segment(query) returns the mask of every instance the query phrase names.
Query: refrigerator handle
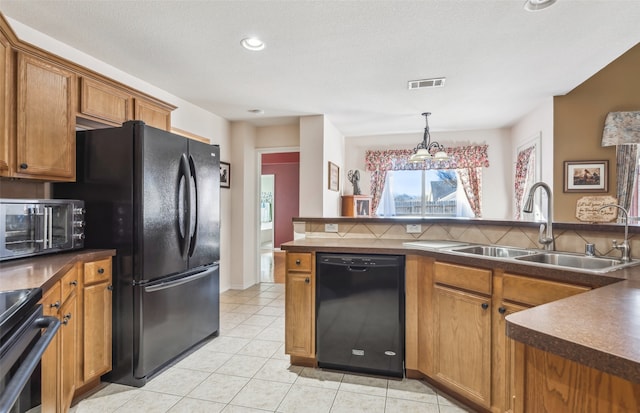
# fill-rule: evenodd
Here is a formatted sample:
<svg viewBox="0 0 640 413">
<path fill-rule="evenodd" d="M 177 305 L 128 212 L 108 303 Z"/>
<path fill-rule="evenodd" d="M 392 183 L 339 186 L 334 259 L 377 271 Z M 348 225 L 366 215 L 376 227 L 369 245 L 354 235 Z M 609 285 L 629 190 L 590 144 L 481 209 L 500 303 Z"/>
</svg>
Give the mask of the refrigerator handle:
<svg viewBox="0 0 640 413">
<path fill-rule="evenodd" d="M 183 215 L 181 218 L 184 223 L 184 238 L 181 239 L 181 254 L 184 260 L 186 259 L 189 250 L 190 238 L 189 230 L 191 226 L 191 189 L 189 167 L 186 154 L 182 153 L 180 161 L 180 175 L 184 177 L 185 187 L 183 198 L 177 201 L 182 204 Z"/>
<path fill-rule="evenodd" d="M 190 257 L 193 255 L 197 242 L 198 214 L 198 194 L 197 177 L 195 163 L 193 158 L 190 154 L 189 158 L 190 176 L 189 182 L 190 188 L 189 196 L 190 195 L 189 201 L 190 205 L 190 217 L 189 238 L 190 236 L 189 245 L 189 251 L 188 253 Z"/>
</svg>

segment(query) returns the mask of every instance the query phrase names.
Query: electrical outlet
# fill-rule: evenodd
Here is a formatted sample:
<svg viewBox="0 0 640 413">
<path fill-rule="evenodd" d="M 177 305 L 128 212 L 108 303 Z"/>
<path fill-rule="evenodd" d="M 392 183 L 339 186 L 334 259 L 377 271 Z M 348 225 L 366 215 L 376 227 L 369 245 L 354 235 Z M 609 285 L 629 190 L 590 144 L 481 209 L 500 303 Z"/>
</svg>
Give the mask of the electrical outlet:
<svg viewBox="0 0 640 413">
<path fill-rule="evenodd" d="M 337 233 L 338 231 L 338 224 L 325 224 L 325 232 L 330 232 Z"/>
<path fill-rule="evenodd" d="M 409 233 L 420 233 L 422 232 L 420 224 L 409 224 L 407 225 L 406 226 L 406 232 Z"/>
</svg>

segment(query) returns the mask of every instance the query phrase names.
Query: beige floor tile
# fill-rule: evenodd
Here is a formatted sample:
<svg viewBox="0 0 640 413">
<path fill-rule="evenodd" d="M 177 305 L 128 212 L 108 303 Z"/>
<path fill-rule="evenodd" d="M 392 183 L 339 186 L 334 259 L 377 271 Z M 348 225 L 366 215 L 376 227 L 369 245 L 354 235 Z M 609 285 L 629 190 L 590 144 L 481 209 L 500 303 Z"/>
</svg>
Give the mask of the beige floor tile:
<svg viewBox="0 0 640 413">
<path fill-rule="evenodd" d="M 266 306 L 275 307 L 284 308 L 284 302 L 285 304 L 284 298 L 277 298 L 265 304 Z"/>
<path fill-rule="evenodd" d="M 167 412 L 170 413 L 217 413 L 222 411 L 226 406 L 226 404 L 209 401 L 190 398 L 186 397 L 182 399 Z"/>
<path fill-rule="evenodd" d="M 201 383 L 209 376 L 210 372 L 204 371 L 196 371 L 192 369 L 188 369 L 176 367 L 171 367 L 156 377 L 151 380 L 144 386 L 144 390 L 148 391 L 152 391 L 180 396 L 185 396 Z M 195 352 L 191 356 L 198 356 L 201 352 Z"/>
<path fill-rule="evenodd" d="M 148 391 L 141 390 L 135 397 L 128 401 L 122 406 L 115 411 L 118 413 L 162 413 L 166 412 L 174 406 L 182 398 L 179 396 L 171 395 Z"/>
<path fill-rule="evenodd" d="M 335 398 L 337 391 L 333 389 L 329 389 L 318 387 L 305 386 L 294 384 L 291 388 L 278 408 L 276 412 L 289 413 L 297 413 L 301 412 L 310 413 L 325 413 L 329 412 Z"/>
<path fill-rule="evenodd" d="M 205 348 L 201 348 L 188 356 L 176 364 L 174 367 L 182 369 L 192 370 L 203 372 L 211 373 L 215 371 L 230 359 L 234 354 L 210 351 Z"/>
<path fill-rule="evenodd" d="M 438 398 L 435 390 L 423 381 L 408 379 L 404 379 L 402 380 L 389 380 L 388 382 L 387 397 L 392 398 L 410 400 L 421 402 L 436 404 L 438 403 Z"/>
<path fill-rule="evenodd" d="M 201 349 L 214 352 L 221 352 L 225 353 L 234 354 L 251 342 L 251 340 L 249 339 L 237 337 L 220 336 L 213 339 Z"/>
<path fill-rule="evenodd" d="M 140 391 L 140 389 L 113 383 L 108 385 L 88 398 L 79 402 L 75 407 L 75 413 L 104 413 L 113 412 L 130 400 L 134 398 Z"/>
<path fill-rule="evenodd" d="M 282 294 L 280 292 L 274 291 L 263 291 L 258 294 L 258 297 L 264 298 L 268 298 L 272 300 L 278 298 L 280 298 Z"/>
<path fill-rule="evenodd" d="M 264 326 L 257 326 L 241 324 L 231 329 L 226 332 L 226 336 L 233 337 L 245 338 L 250 339 L 256 338 L 265 328 Z"/>
<path fill-rule="evenodd" d="M 385 409 L 385 397 L 344 391 L 338 391 L 334 402 L 331 409 L 331 413 L 383 413 Z"/>
<path fill-rule="evenodd" d="M 241 304 L 229 303 L 220 303 L 220 310 L 221 314 L 228 312 L 231 312 Z"/>
<path fill-rule="evenodd" d="M 238 304 L 237 306 L 232 312 L 237 313 L 250 314 L 248 315 L 254 314 L 262 309 L 263 307 L 259 305 L 249 304 Z"/>
<path fill-rule="evenodd" d="M 243 322 L 243 324 L 267 327 L 268 326 L 278 319 L 279 317 L 274 316 L 260 315 L 253 314 L 253 315 Z"/>
<path fill-rule="evenodd" d="M 232 375 L 251 378 L 259 371 L 268 359 L 266 358 L 238 355 L 233 355 L 226 363 L 216 370 L 216 373 L 221 374 Z"/>
<path fill-rule="evenodd" d="M 257 338 L 264 340 L 275 341 L 284 343 L 284 327 L 278 326 L 274 327 L 268 326 L 262 330 Z"/>
<path fill-rule="evenodd" d="M 204 381 L 192 391 L 191 391 L 187 397 L 223 403 L 227 403 L 231 401 L 244 386 L 248 383 L 249 379 L 242 377 L 232 376 L 221 374 L 213 373 Z"/>
<path fill-rule="evenodd" d="M 228 405 L 227 406 L 222 412 L 223 413 L 265 413 L 266 411 L 262 409 L 256 409 L 242 406 Z"/>
<path fill-rule="evenodd" d="M 344 391 L 386 397 L 388 380 L 380 378 L 374 377 L 355 375 L 349 374 L 345 374 L 339 388 L 340 391 Z"/>
<path fill-rule="evenodd" d="M 274 411 L 285 397 L 291 386 L 290 384 L 255 379 L 251 379 L 229 404 L 240 406 Z"/>
<path fill-rule="evenodd" d="M 248 301 L 252 299 L 251 297 L 240 296 L 236 295 L 231 295 L 233 296 L 220 296 L 220 303 L 237 304 L 244 304 Z"/>
<path fill-rule="evenodd" d="M 300 385 L 317 387 L 328 388 L 337 390 L 339 387 L 344 375 L 343 373 L 328 371 L 312 368 L 305 367 L 299 375 L 299 376 L 295 383 L 296 385 Z"/>
<path fill-rule="evenodd" d="M 289 383 L 291 384 L 295 382 L 303 368 L 299 366 L 291 366 L 288 360 L 268 359 L 262 367 L 254 376 L 254 378 L 258 379 Z"/>
<path fill-rule="evenodd" d="M 275 352 L 279 350 L 281 346 L 279 342 L 262 340 L 252 340 L 245 346 L 237 352 L 237 354 L 258 357 L 269 358 L 273 356 Z"/>
<path fill-rule="evenodd" d="M 284 344 L 281 343 L 277 343 L 281 345 L 280 346 L 276 352 L 270 357 L 273 359 L 277 359 L 290 360 L 290 359 L 289 355 L 285 354 L 285 348 Z"/>
<path fill-rule="evenodd" d="M 274 299 L 273 298 L 253 297 L 248 299 L 245 303 L 246 304 L 259 305 L 267 305 L 274 301 Z"/>
<path fill-rule="evenodd" d="M 263 315 L 274 316 L 283 317 L 284 315 L 284 308 L 274 307 L 265 307 L 267 306 L 263 307 L 258 312 L 254 313 L 258 315 Z"/>
<path fill-rule="evenodd" d="M 439 409 L 438 404 L 427 403 L 410 400 L 402 399 L 396 399 L 387 397 L 386 402 L 385 409 L 385 413 L 406 413 L 410 412 L 431 413 L 438 413 L 443 411 Z"/>
</svg>

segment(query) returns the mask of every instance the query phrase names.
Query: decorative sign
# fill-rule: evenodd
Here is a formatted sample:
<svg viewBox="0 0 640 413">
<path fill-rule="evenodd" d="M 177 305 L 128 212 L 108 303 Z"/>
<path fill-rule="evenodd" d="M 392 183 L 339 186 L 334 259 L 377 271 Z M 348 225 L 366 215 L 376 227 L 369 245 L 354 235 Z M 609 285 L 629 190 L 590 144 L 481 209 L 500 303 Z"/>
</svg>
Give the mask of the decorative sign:
<svg viewBox="0 0 640 413">
<path fill-rule="evenodd" d="M 576 207 L 576 218 L 581 221 L 586 222 L 609 222 L 613 221 L 617 218 L 618 208 L 612 207 L 601 209 L 603 207 L 608 204 L 617 204 L 617 198 L 609 196 L 589 196 L 578 199 Z"/>
</svg>

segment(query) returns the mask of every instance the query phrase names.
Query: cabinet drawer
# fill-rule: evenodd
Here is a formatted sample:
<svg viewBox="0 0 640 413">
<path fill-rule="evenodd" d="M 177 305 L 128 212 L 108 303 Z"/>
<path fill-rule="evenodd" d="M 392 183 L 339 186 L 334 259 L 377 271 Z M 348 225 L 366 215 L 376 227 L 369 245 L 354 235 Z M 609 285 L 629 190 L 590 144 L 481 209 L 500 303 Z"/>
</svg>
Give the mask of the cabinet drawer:
<svg viewBox="0 0 640 413">
<path fill-rule="evenodd" d="M 491 287 L 492 271 L 488 270 L 446 263 L 436 262 L 434 265 L 434 281 L 437 283 L 457 287 L 468 290 L 490 295 L 492 290 Z"/>
<path fill-rule="evenodd" d="M 78 286 L 79 282 L 79 275 L 78 268 L 75 264 L 72 269 L 67 272 L 61 279 L 61 300 L 63 304 L 73 291 L 77 291 Z"/>
<path fill-rule="evenodd" d="M 503 279 L 503 300 L 526 304 L 534 306 L 543 304 L 588 291 L 591 289 L 583 286 L 545 280 L 541 280 L 528 277 L 510 274 L 504 274 Z"/>
<path fill-rule="evenodd" d="M 287 271 L 301 271 L 310 272 L 312 268 L 311 267 L 311 253 L 287 253 Z"/>
<path fill-rule="evenodd" d="M 84 282 L 86 285 L 107 280 L 111 278 L 112 265 L 112 261 L 111 257 L 96 261 L 84 263 Z"/>
<path fill-rule="evenodd" d="M 60 282 L 56 282 L 54 285 L 43 293 L 43 297 L 40 302 L 42 303 L 44 315 L 55 316 L 62 303 L 61 298 L 61 291 Z"/>
</svg>

